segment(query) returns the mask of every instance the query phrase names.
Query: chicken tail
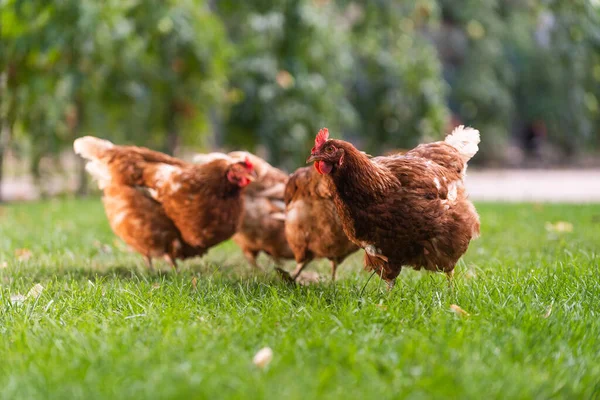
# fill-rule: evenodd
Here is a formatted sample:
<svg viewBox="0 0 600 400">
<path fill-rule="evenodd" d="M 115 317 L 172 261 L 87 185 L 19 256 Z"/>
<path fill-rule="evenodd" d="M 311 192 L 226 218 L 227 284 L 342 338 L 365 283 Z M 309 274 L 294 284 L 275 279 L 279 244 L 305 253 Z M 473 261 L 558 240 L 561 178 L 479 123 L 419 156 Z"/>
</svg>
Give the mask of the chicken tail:
<svg viewBox="0 0 600 400">
<path fill-rule="evenodd" d="M 73 144 L 75 153 L 90 161 L 86 165 L 86 170 L 98 183 L 99 188 L 102 190 L 110 184 L 111 180 L 111 175 L 109 169 L 104 163 L 100 161 L 106 150 L 110 149 L 115 146 L 109 141 L 90 136 L 87 136 L 76 139 Z"/>
<path fill-rule="evenodd" d="M 86 159 L 91 160 L 96 160 L 102 157 L 105 151 L 114 147 L 114 144 L 107 140 L 102 139 L 90 136 L 86 136 L 77 139 L 74 141 L 73 146 L 75 153 L 81 156 Z"/>
<path fill-rule="evenodd" d="M 469 161 L 479 150 L 478 145 L 480 142 L 480 135 L 479 131 L 473 128 L 461 125 L 455 128 L 450 135 L 445 138 L 445 142 L 458 150 L 465 163 Z"/>
<path fill-rule="evenodd" d="M 88 162 L 85 167 L 86 171 L 97 181 L 99 189 L 103 190 L 110 185 L 112 178 L 109 170 L 106 165 L 98 161 L 94 160 Z"/>
</svg>

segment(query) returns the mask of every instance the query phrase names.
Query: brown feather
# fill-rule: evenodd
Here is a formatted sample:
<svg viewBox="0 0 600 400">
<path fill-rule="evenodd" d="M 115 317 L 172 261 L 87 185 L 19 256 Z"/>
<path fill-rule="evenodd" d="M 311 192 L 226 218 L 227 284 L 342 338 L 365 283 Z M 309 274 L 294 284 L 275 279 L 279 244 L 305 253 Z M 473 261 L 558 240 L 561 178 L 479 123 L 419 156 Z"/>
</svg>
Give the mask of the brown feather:
<svg viewBox="0 0 600 400">
<path fill-rule="evenodd" d="M 372 251 L 365 258 L 366 266 L 373 269 L 391 284 L 405 265 L 435 271 L 451 272 L 459 259 L 467 250 L 470 240 L 479 234 L 479 218 L 472 203 L 468 200 L 463 181 L 466 164 L 458 150 L 447 143 L 439 142 L 420 146 L 404 154 L 370 159 L 349 143 L 338 140 L 329 140 L 312 154 L 332 166 L 331 172 L 324 177 L 330 188 L 346 234 L 355 244 Z"/>
<path fill-rule="evenodd" d="M 283 193 L 288 177 L 284 172 L 272 166 L 264 160 L 250 153 L 244 152 L 232 152 L 227 155 L 235 159 L 243 159 L 247 157 L 254 166 L 258 176 L 257 180 L 248 186 L 244 196 L 244 205 L 245 213 L 241 224 L 233 239 L 251 263 L 256 266 L 256 257 L 261 251 L 269 255 L 277 262 L 283 259 L 290 259 L 294 257 L 285 237 L 284 222 L 277 215 L 285 211 L 283 201 Z"/>
<path fill-rule="evenodd" d="M 169 254 L 176 252 L 179 258 L 202 254 L 209 248 L 231 237 L 239 226 L 243 212 L 242 187 L 228 179 L 228 172 L 237 165 L 230 161 L 221 159 L 202 165 L 194 165 L 164 154 L 147 149 L 131 146 L 116 146 L 93 137 L 86 137 L 77 140 L 74 145 L 76 151 L 97 166 L 107 171 L 102 176 L 110 175 L 110 193 L 106 195 L 107 213 L 113 213 L 111 199 L 116 199 L 131 211 L 126 214 L 133 219 L 129 223 L 125 217 L 122 227 L 113 227 L 116 233 L 129 242 L 141 252 L 146 249 L 156 249 L 158 240 L 154 240 L 160 232 L 169 239 L 179 238 L 178 246 L 163 250 Z M 131 230 L 136 226 L 140 226 L 140 230 Z M 147 192 L 152 193 L 153 200 L 148 196 Z M 144 245 L 146 239 L 149 243 Z M 136 188 L 146 189 L 141 191 Z"/>
<path fill-rule="evenodd" d="M 202 255 L 204 251 L 203 249 L 194 249 L 183 241 L 177 228 L 165 213 L 161 205 L 150 197 L 147 192 L 142 189 L 116 184 L 112 184 L 104 189 L 103 204 L 110 225 L 115 234 L 136 251 L 148 258 L 158 258 L 166 255 L 174 259 L 182 259 Z"/>
<path fill-rule="evenodd" d="M 294 253 L 296 263 L 305 264 L 316 258 L 327 258 L 339 264 L 349 255 L 358 250 L 357 246 L 350 241 L 344 232 L 333 202 L 332 194 L 325 182 L 311 166 L 299 169 L 291 175 L 285 191 L 285 200 L 287 208 L 285 231 L 288 242 Z"/>
</svg>

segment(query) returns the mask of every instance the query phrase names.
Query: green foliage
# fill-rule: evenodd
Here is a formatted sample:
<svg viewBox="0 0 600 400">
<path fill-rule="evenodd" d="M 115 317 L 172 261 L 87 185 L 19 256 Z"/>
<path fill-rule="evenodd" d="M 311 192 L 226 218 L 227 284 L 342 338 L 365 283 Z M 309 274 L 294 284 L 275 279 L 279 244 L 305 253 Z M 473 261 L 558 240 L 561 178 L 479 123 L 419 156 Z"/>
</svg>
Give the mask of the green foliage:
<svg viewBox="0 0 600 400">
<path fill-rule="evenodd" d="M 223 87 L 227 73 L 228 45 L 222 23 L 212 12 L 204 0 L 189 0 L 173 2 L 156 1 L 136 1 L 125 15 L 130 24 L 132 39 L 128 45 L 123 63 L 128 80 L 123 87 L 124 91 L 135 103 L 131 115 L 124 115 L 131 130 L 138 129 L 138 136 L 146 132 L 155 134 L 157 138 L 168 136 L 163 150 L 171 152 L 176 148 L 178 134 L 181 130 L 189 144 L 199 144 L 199 135 L 207 132 L 207 112 L 219 103 L 224 91 Z M 168 144 L 170 135 L 176 142 Z"/>
<path fill-rule="evenodd" d="M 52 2 L 36 1 L 24 2 L 11 0 L 2 3 L 3 37 L 8 42 L 2 53 L 2 71 L 8 71 L 10 89 L 6 108 L 14 107 L 21 130 L 32 143 L 32 147 L 37 153 L 55 152 L 70 144 L 74 136 L 89 132 L 121 138 L 143 143 L 153 143 L 144 137 L 155 134 L 158 138 L 153 144 L 172 152 L 164 137 L 177 139 L 180 133 L 196 144 L 208 109 L 219 100 L 226 73 L 227 45 L 221 23 L 201 0 L 172 3 L 160 1 L 118 1 L 64 0 Z"/>
<path fill-rule="evenodd" d="M 272 160 L 277 163 L 287 160 L 288 166 L 292 167 L 302 161 L 305 154 L 297 151 L 302 148 L 310 148 L 310 144 L 319 128 L 326 126 L 339 133 L 355 121 L 355 112 L 346 98 L 344 84 L 352 68 L 352 61 L 347 32 L 335 3 L 306 0 L 281 0 L 267 3 L 258 0 L 245 2 L 243 6 L 236 2 L 219 2 L 219 12 L 223 16 L 236 49 L 236 54 L 232 64 L 229 97 L 231 106 L 225 119 L 226 141 L 230 146 L 243 147 L 262 144 L 267 146 Z"/>
<path fill-rule="evenodd" d="M 491 0 L 460 3 L 444 0 L 441 2 L 445 23 L 458 28 L 466 43 L 458 63 L 447 65 L 447 75 L 452 88 L 450 100 L 455 112 L 467 123 L 478 127 L 483 133 L 482 158 L 491 159 L 501 156 L 501 152 L 512 135 L 520 134 L 521 125 L 543 120 L 548 128 L 550 142 L 573 154 L 589 145 L 598 143 L 598 92 L 600 73 L 592 80 L 594 68 L 600 70 L 597 57 L 600 37 L 600 9 L 589 1 L 505 2 Z"/>
<path fill-rule="evenodd" d="M 441 66 L 434 48 L 423 33 L 435 28 L 437 20 L 437 7 L 434 1 L 404 2 L 389 2 L 375 1 L 366 3 L 362 6 L 350 1 L 345 10 L 352 27 L 353 55 L 356 61 L 355 69 L 349 81 L 349 96 L 360 117 L 358 122 L 351 130 L 352 135 L 363 140 L 367 149 L 376 154 L 391 148 L 410 148 L 425 140 L 437 140 L 442 136 L 447 116 L 445 95 L 447 87 L 441 78 Z"/>
<path fill-rule="evenodd" d="M 460 48 L 457 62 L 449 66 L 448 77 L 452 89 L 450 100 L 453 110 L 465 124 L 476 126 L 482 133 L 483 137 L 481 148 L 483 157 L 492 157 L 506 145 L 510 132 L 514 107 L 512 99 L 512 89 L 515 77 L 509 60 L 506 56 L 504 45 L 507 34 L 512 28 L 508 25 L 498 0 L 470 1 L 459 3 L 444 0 L 440 1 L 443 11 L 445 26 L 461 37 L 463 48 Z"/>
<path fill-rule="evenodd" d="M 179 274 L 170 273 L 165 263 L 162 275 L 146 272 L 142 258 L 115 242 L 98 199 L 82 201 L 67 200 L 5 207 L 0 229 L 0 398 L 14 399 L 73 398 L 284 398 L 288 399 L 351 398 L 593 398 L 598 391 L 600 337 L 600 295 L 598 239 L 600 206 L 477 205 L 484 223 L 481 238 L 473 243 L 457 270 L 453 291 L 448 289 L 445 275 L 404 270 L 391 294 L 374 276 L 362 292 L 369 275 L 362 270 L 360 253 L 341 265 L 339 281 L 297 288 L 280 281 L 275 273 L 259 274 L 246 264 L 240 251 L 231 242 L 211 251 L 204 259 L 186 262 Z M 265 345 L 273 348 L 273 361 L 264 371 L 252 365 L 252 356 Z M 24 295 L 38 282 L 45 288 L 39 298 L 12 303 L 11 296 Z M 546 222 L 572 221 L 573 233 L 547 232 Z M 328 262 L 320 261 L 308 267 L 329 276 Z M 450 310 L 454 303 L 471 315 L 462 318 Z"/>
<path fill-rule="evenodd" d="M 600 47 L 600 8 L 591 1 L 581 0 L 568 2 L 555 0 L 549 3 L 548 9 L 556 18 L 552 39 L 554 44 L 551 51 L 546 50 L 544 62 L 538 64 L 538 70 L 549 64 L 550 75 L 547 84 L 551 91 L 545 101 L 549 102 L 545 116 L 552 124 L 551 134 L 556 142 L 572 154 L 591 144 L 598 144 L 600 136 L 598 132 L 600 126 L 597 122 L 600 115 L 598 100 L 600 93 L 600 76 L 597 71 L 600 67 L 599 53 Z"/>
<path fill-rule="evenodd" d="M 46 153 L 55 154 L 69 146 L 75 136 L 89 133 L 172 152 L 180 144 L 204 148 L 225 146 L 260 151 L 277 164 L 292 168 L 301 163 L 317 129 L 327 125 L 337 137 L 347 137 L 372 154 L 440 138 L 448 130 L 449 108 L 455 118 L 480 129 L 483 135 L 481 161 L 501 160 L 508 141 L 520 134 L 523 125 L 542 120 L 548 128 L 549 140 L 571 155 L 600 144 L 600 8 L 589 0 L 515 1 L 486 0 L 482 1 L 420 0 L 415 2 L 330 0 L 252 0 L 108 1 L 83 0 L 1 0 L 0 89 L 0 152 L 10 139 L 22 149 L 28 149 L 34 165 Z"/>
</svg>

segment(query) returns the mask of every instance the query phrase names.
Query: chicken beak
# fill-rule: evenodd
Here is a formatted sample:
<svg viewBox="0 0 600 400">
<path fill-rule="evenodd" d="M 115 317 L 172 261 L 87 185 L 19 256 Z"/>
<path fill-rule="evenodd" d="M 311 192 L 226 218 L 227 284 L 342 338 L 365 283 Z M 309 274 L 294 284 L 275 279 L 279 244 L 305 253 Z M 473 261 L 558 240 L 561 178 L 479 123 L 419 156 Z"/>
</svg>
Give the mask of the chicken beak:
<svg viewBox="0 0 600 400">
<path fill-rule="evenodd" d="M 313 154 L 312 153 L 306 161 L 307 165 L 308 164 L 312 163 L 316 161 L 321 161 L 321 157 L 317 155 Z"/>
</svg>

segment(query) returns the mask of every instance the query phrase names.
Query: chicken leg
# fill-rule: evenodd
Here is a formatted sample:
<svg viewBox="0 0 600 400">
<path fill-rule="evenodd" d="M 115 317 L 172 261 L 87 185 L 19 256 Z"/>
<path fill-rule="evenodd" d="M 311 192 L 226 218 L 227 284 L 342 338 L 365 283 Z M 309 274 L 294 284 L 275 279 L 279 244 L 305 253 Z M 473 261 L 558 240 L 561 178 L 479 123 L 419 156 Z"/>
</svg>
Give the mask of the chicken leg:
<svg viewBox="0 0 600 400">
<path fill-rule="evenodd" d="M 172 269 L 177 275 L 178 271 L 178 265 L 176 259 L 176 258 L 171 255 L 168 255 L 168 260 L 172 267 Z"/>
<path fill-rule="evenodd" d="M 337 260 L 330 260 L 331 264 L 332 276 L 332 282 L 335 282 L 336 278 L 336 273 L 338 265 L 338 264 Z"/>
<path fill-rule="evenodd" d="M 297 279 L 300 275 L 303 270 L 308 264 L 308 262 L 299 262 L 301 263 L 297 263 L 296 269 L 291 273 L 291 276 L 294 281 L 298 280 Z"/>
<path fill-rule="evenodd" d="M 258 253 L 259 252 L 248 250 L 244 250 L 243 253 L 249 264 L 250 264 L 256 269 L 262 272 L 264 272 L 263 268 L 257 264 L 256 260 Z"/>
<path fill-rule="evenodd" d="M 385 280 L 386 284 L 387 284 L 387 288 L 388 292 L 391 292 L 393 289 L 395 285 L 396 281 L 396 279 L 388 279 L 390 280 Z"/>
<path fill-rule="evenodd" d="M 454 269 L 453 269 L 450 271 L 446 272 L 446 275 L 449 289 L 452 290 L 453 286 Z"/>
<path fill-rule="evenodd" d="M 150 272 L 154 272 L 154 269 L 151 256 L 147 255 L 145 257 L 146 264 Z"/>
</svg>

